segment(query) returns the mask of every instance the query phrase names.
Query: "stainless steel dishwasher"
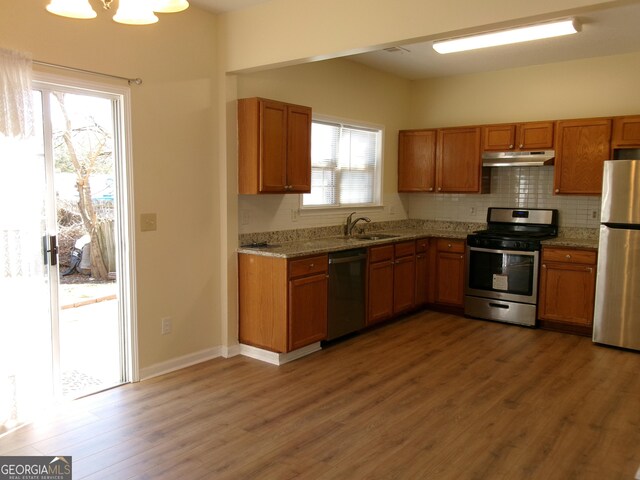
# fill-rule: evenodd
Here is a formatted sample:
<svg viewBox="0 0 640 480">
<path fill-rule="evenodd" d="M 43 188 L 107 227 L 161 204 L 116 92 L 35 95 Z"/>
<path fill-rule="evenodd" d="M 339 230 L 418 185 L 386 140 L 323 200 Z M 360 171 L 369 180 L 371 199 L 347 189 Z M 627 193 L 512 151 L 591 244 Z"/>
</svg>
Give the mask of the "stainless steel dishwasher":
<svg viewBox="0 0 640 480">
<path fill-rule="evenodd" d="M 347 250 L 329 254 L 328 306 L 328 331 L 327 340 L 332 340 L 365 327 L 366 315 L 366 300 L 365 289 L 367 250 L 365 248 Z"/>
</svg>

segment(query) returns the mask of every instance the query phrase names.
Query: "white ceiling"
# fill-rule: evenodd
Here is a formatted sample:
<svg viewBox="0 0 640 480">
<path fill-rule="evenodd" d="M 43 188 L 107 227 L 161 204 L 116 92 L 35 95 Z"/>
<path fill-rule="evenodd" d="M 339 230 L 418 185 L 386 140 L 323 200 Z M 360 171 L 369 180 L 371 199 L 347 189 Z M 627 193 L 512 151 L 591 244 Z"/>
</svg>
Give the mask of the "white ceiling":
<svg viewBox="0 0 640 480">
<path fill-rule="evenodd" d="M 409 79 L 417 79 L 465 74 L 565 61 L 576 59 L 603 56 L 640 51 L 640 0 L 629 0 L 611 8 L 574 15 L 582 26 L 581 31 L 574 35 L 519 44 L 444 55 L 437 54 L 432 48 L 432 41 L 402 45 L 403 50 L 398 49 L 394 52 L 379 50 L 348 57 L 352 60 Z M 195 5 L 217 13 L 247 8 L 270 0 L 190 0 Z"/>
</svg>

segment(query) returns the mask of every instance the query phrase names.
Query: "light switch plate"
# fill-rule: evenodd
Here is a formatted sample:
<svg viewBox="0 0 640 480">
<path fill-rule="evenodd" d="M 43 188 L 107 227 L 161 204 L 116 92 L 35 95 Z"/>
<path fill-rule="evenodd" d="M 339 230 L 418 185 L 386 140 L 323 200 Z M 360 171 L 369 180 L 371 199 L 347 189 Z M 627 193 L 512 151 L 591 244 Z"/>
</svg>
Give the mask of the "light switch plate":
<svg viewBox="0 0 640 480">
<path fill-rule="evenodd" d="M 157 231 L 157 217 L 155 213 L 144 213 L 140 215 L 140 229 L 142 232 L 149 231 Z"/>
</svg>

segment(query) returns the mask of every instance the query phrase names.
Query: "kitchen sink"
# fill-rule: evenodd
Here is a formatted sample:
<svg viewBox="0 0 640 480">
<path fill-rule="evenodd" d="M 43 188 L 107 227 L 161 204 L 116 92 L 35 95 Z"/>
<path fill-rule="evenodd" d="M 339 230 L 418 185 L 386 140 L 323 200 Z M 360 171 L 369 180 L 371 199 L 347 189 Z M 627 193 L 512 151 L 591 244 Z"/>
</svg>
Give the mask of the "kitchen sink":
<svg viewBox="0 0 640 480">
<path fill-rule="evenodd" d="M 381 234 L 370 233 L 372 234 L 366 234 L 354 235 L 354 237 L 353 238 L 361 240 L 375 240 L 390 239 L 399 237 L 399 235 L 388 234 L 384 234 L 380 233 Z"/>
</svg>

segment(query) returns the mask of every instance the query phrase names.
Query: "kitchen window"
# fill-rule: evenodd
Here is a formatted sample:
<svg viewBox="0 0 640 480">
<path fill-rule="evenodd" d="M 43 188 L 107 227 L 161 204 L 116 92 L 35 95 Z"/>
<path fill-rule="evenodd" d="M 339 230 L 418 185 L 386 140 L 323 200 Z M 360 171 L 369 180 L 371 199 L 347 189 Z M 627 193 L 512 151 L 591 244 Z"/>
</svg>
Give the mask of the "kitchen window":
<svg viewBox="0 0 640 480">
<path fill-rule="evenodd" d="M 312 123 L 311 160 L 312 167 L 311 182 L 311 193 L 302 195 L 302 208 L 325 208 L 363 206 L 379 206 L 380 202 L 382 129 L 380 128 L 323 119 L 314 119 Z"/>
</svg>

